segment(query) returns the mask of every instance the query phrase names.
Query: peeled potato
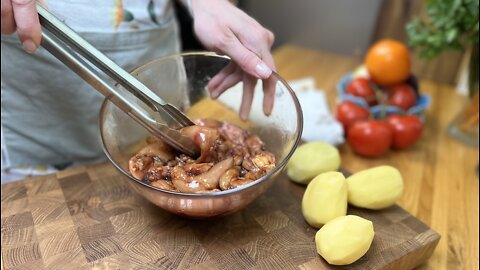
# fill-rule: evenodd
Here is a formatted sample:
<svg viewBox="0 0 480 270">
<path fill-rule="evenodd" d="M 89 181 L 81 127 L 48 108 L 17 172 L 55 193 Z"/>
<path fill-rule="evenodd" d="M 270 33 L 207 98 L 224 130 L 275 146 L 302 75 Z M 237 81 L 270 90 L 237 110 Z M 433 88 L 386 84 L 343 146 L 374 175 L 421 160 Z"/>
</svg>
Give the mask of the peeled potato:
<svg viewBox="0 0 480 270">
<path fill-rule="evenodd" d="M 305 219 L 312 227 L 319 228 L 324 224 L 337 217 L 346 215 L 348 202 L 347 197 L 348 194 L 346 180 L 342 173 L 336 172 L 326 172 L 328 173 L 323 173 L 314 178 L 308 185 L 302 199 L 302 212 Z"/>
<path fill-rule="evenodd" d="M 287 165 L 287 175 L 292 181 L 303 184 L 308 184 L 310 180 L 319 174 L 325 172 L 338 170 L 341 162 L 338 150 L 333 146 L 327 143 L 321 142 L 309 142 L 298 147 Z"/>
<path fill-rule="evenodd" d="M 335 265 L 344 265 L 353 263 L 364 255 L 369 249 L 374 237 L 374 232 L 373 223 L 370 221 L 355 215 L 348 215 L 339 217 L 332 220 L 323 226 L 316 234 L 315 239 L 317 251 L 328 263 Z"/>
<path fill-rule="evenodd" d="M 380 166 L 358 172 L 347 178 L 348 190 L 348 202 L 355 206 L 370 209 L 380 209 L 388 207 L 394 204 L 399 199 L 403 192 L 404 184 L 400 173 L 396 168 L 389 166 Z"/>
</svg>

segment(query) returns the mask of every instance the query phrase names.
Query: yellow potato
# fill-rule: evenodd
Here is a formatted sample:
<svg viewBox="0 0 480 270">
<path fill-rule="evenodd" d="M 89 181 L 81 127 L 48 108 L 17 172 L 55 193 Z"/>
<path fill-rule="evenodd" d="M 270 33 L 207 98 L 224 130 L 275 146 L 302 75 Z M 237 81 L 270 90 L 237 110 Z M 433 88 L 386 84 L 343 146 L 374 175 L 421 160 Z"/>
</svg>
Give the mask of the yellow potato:
<svg viewBox="0 0 480 270">
<path fill-rule="evenodd" d="M 353 263 L 364 255 L 369 249 L 374 237 L 374 232 L 373 223 L 366 219 L 353 215 L 346 216 L 342 216 L 332 220 L 323 226 L 316 234 L 315 239 L 317 251 L 328 263 L 335 265 L 344 265 Z"/>
<path fill-rule="evenodd" d="M 379 166 L 358 172 L 347 178 L 348 190 L 348 202 L 355 206 L 370 209 L 382 209 L 392 205 L 402 196 L 404 185 L 400 172 L 396 168 L 389 166 Z"/>
<path fill-rule="evenodd" d="M 341 162 L 338 150 L 333 146 L 324 142 L 309 142 L 298 147 L 287 164 L 287 175 L 292 181 L 303 184 L 308 184 L 312 178 L 323 172 L 334 171 L 338 170 Z"/>
<path fill-rule="evenodd" d="M 312 226 L 319 229 L 322 225 L 335 218 L 346 215 L 347 209 L 347 196 L 348 194 L 346 180 L 342 173 L 336 172 L 327 172 L 319 175 L 312 180 L 308 185 L 303 196 L 302 203 L 302 213 L 307 222 Z"/>
</svg>

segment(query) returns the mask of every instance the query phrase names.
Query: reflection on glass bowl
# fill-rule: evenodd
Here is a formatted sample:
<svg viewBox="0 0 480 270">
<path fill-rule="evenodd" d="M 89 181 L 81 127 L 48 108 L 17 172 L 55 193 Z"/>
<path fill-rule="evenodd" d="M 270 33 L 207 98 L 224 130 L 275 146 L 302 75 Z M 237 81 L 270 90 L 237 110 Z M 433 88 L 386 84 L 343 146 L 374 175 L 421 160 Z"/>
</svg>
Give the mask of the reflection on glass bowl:
<svg viewBox="0 0 480 270">
<path fill-rule="evenodd" d="M 138 151 L 149 134 L 144 128 L 107 100 L 104 101 L 100 114 L 100 130 L 105 153 L 110 160 L 122 174 L 121 178 L 129 182 L 136 192 L 159 207 L 172 213 L 193 218 L 203 218 L 227 215 L 241 210 L 267 190 L 281 171 L 299 143 L 302 129 L 302 112 L 296 96 L 284 80 L 276 73 L 272 74 L 275 88 L 275 104 L 272 114 L 268 116 L 263 115 L 262 102 L 263 95 L 259 92 L 256 93 L 248 121 L 244 122 L 237 117 L 241 98 L 241 87 L 237 86 L 227 91 L 222 97 L 215 101 L 210 99 L 206 86 L 211 78 L 230 62 L 229 58 L 211 53 L 188 53 L 170 56 L 153 61 L 134 70 L 132 74 L 163 99 L 182 110 L 191 118 L 210 118 L 229 121 L 249 130 L 260 137 L 265 143 L 267 149 L 275 154 L 278 165 L 266 175 L 251 183 L 238 188 L 219 192 L 198 194 L 177 192 L 165 190 L 149 185 L 131 176 L 128 167 L 129 158 Z M 148 112 L 148 107 L 144 108 Z"/>
</svg>

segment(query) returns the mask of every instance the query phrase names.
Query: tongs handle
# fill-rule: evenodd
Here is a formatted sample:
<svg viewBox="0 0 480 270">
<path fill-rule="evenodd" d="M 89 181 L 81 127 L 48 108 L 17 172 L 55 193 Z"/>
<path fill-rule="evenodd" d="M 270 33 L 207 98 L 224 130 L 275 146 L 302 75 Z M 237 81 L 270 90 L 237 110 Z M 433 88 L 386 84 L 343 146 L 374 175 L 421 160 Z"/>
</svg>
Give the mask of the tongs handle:
<svg viewBox="0 0 480 270">
<path fill-rule="evenodd" d="M 42 41 L 41 45 L 111 101 L 118 107 L 133 118 L 152 133 L 158 136 L 177 149 L 191 156 L 196 156 L 199 148 L 191 141 L 183 137 L 176 129 L 193 124 L 189 119 L 172 106 L 165 102 L 141 82 L 124 70 L 45 9 L 37 3 L 37 9 L 42 27 Z M 131 99 L 102 77 L 98 69 L 138 98 L 154 111 L 159 113 L 166 125 L 160 123 L 146 111 L 135 103 L 128 100 Z"/>
<path fill-rule="evenodd" d="M 37 4 L 37 8 L 42 26 L 63 42 L 69 45 L 75 51 L 87 59 L 96 67 L 122 86 L 131 93 L 141 100 L 153 110 L 161 114 L 162 119 L 167 122 L 168 126 L 176 129 L 182 127 L 178 125 L 179 119 L 176 119 L 176 116 L 171 114 L 170 108 L 163 108 L 168 104 L 133 76 L 118 65 L 98 50 L 79 35 L 45 9 L 41 5 Z M 185 124 L 193 125 L 192 121 Z M 185 119 L 180 119 L 180 121 L 185 121 Z"/>
</svg>

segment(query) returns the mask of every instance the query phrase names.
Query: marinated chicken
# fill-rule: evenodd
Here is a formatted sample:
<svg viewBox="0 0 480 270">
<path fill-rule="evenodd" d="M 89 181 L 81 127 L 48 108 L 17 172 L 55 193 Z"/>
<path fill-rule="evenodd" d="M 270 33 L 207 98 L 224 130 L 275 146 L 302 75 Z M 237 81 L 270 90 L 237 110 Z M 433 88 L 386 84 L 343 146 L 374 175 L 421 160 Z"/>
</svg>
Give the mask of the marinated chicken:
<svg viewBox="0 0 480 270">
<path fill-rule="evenodd" d="M 190 193 L 202 193 L 233 189 L 252 182 L 267 174 L 275 167 L 275 156 L 270 152 L 265 150 L 265 145 L 259 137 L 239 127 L 227 122 L 222 122 L 210 119 L 197 119 L 194 126 L 190 126 L 182 129 L 181 133 L 194 141 L 200 147 L 200 156 L 195 159 L 184 154 L 177 153 L 162 141 L 154 137 L 147 138 L 147 145 L 129 160 L 129 168 L 132 175 L 136 178 L 151 185 L 162 189 Z"/>
</svg>

